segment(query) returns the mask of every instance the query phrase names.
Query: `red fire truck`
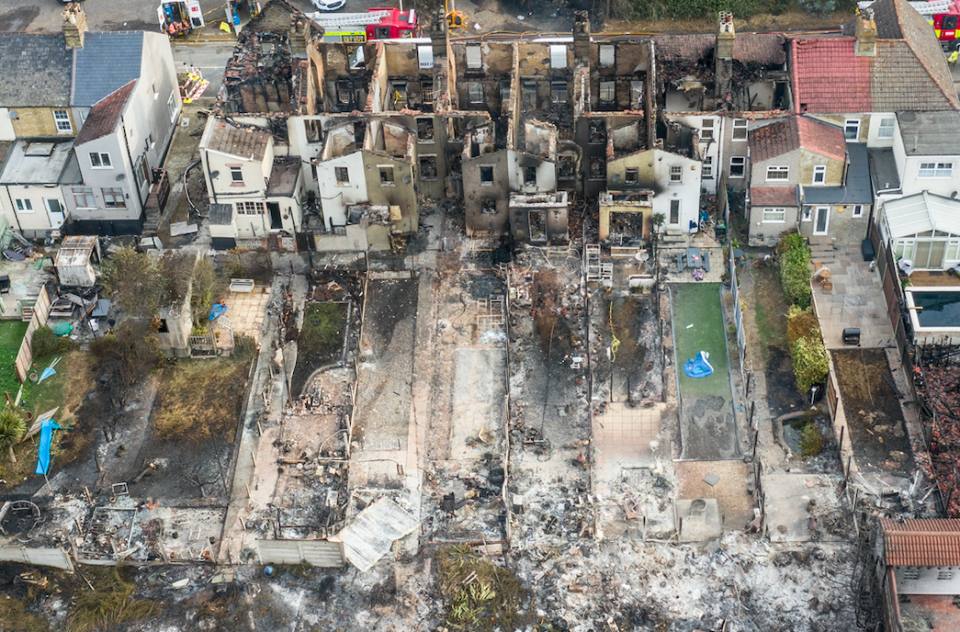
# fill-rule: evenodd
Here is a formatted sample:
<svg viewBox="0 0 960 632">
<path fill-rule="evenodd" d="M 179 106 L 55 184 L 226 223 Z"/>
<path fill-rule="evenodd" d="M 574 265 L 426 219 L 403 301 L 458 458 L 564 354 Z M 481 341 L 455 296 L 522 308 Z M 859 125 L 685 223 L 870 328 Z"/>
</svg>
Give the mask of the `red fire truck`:
<svg viewBox="0 0 960 632">
<path fill-rule="evenodd" d="M 338 14 L 311 13 L 307 16 L 324 29 L 323 42 L 339 42 L 353 44 L 361 44 L 370 40 L 406 38 L 415 38 L 420 36 L 420 31 L 415 10 L 401 12 L 398 8 L 373 8 L 366 13 Z"/>
</svg>

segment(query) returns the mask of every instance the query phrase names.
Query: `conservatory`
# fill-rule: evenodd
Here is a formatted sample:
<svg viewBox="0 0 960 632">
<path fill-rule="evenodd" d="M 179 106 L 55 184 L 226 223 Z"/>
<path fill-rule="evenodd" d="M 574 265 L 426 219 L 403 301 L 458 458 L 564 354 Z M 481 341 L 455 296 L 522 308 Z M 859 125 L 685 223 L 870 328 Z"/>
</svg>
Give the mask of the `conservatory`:
<svg viewBox="0 0 960 632">
<path fill-rule="evenodd" d="M 960 266 L 960 200 L 940 196 L 925 192 L 885 202 L 880 227 L 884 242 L 891 245 L 894 259 L 898 261 L 902 270 L 946 270 Z"/>
</svg>

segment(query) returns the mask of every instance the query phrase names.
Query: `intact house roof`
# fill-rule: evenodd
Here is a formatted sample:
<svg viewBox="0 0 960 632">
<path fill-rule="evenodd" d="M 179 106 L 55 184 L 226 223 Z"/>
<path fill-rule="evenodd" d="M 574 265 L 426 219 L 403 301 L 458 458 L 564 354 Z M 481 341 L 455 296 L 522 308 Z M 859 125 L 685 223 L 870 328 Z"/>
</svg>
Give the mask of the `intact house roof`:
<svg viewBox="0 0 960 632">
<path fill-rule="evenodd" d="M 873 193 L 870 180 L 870 172 L 867 146 L 862 143 L 848 143 L 846 146 L 849 163 L 846 175 L 846 179 L 843 186 L 805 186 L 803 190 L 803 200 L 805 204 L 864 205 L 873 203 Z"/>
<path fill-rule="evenodd" d="M 846 146 L 843 130 L 836 126 L 799 116 L 791 116 L 751 130 L 749 137 L 749 146 L 753 162 L 761 162 L 790 152 L 800 148 L 833 159 L 846 160 Z"/>
<path fill-rule="evenodd" d="M 134 31 L 132 32 L 116 32 L 86 33 L 83 47 L 75 50 L 73 91 L 71 103 L 76 106 L 84 107 L 93 105 L 140 77 L 141 73 L 144 38 L 145 33 Z"/>
<path fill-rule="evenodd" d="M 133 80 L 98 102 L 92 107 L 82 128 L 76 140 L 76 146 L 107 136 L 115 131 L 135 85 L 137 81 Z"/>
<path fill-rule="evenodd" d="M 10 152 L 0 174 L 0 184 L 6 185 L 25 184 L 37 185 L 60 184 L 71 160 L 74 143 L 70 140 L 46 139 L 17 140 Z"/>
<path fill-rule="evenodd" d="M 948 66 L 933 30 L 923 17 L 904 0 L 878 0 L 871 5 L 877 29 L 877 48 L 875 56 L 855 56 L 855 20 L 843 26 L 844 37 L 801 36 L 791 39 L 791 49 L 795 111 L 802 113 L 836 113 L 958 110 L 960 106 Z"/>
<path fill-rule="evenodd" d="M 250 127 L 237 127 L 222 120 L 216 120 L 213 125 L 207 145 L 207 149 L 253 161 L 262 161 L 271 135 L 262 129 Z"/>
<path fill-rule="evenodd" d="M 208 220 L 211 225 L 230 225 L 232 222 L 234 208 L 232 204 L 223 204 L 218 203 L 209 205 Z"/>
<path fill-rule="evenodd" d="M 876 194 L 899 191 L 901 187 L 899 174 L 892 148 L 869 148 L 868 153 L 868 159 L 873 190 Z"/>
<path fill-rule="evenodd" d="M 954 235 L 960 235 L 960 201 L 923 191 L 924 192 L 885 202 L 884 213 L 891 238 L 902 238 L 933 230 Z"/>
<path fill-rule="evenodd" d="M 939 155 L 955 155 L 959 152 L 956 136 L 956 130 L 960 129 L 960 112 L 954 111 L 944 111 L 942 112 L 903 112 L 898 114 L 901 135 L 906 155 L 934 156 Z M 944 133 L 949 129 L 953 133 Z"/>
<path fill-rule="evenodd" d="M 778 186 L 764 187 L 751 187 L 750 192 L 750 202 L 751 206 L 766 206 L 789 207 L 795 207 L 799 205 L 798 198 L 798 188 L 795 186 Z"/>
<path fill-rule="evenodd" d="M 960 520 L 935 519 L 921 520 L 907 520 L 900 522 L 888 519 L 880 519 L 880 525 L 885 538 L 884 556 L 887 566 L 918 566 L 927 567 L 950 566 L 960 566 Z"/>
<path fill-rule="evenodd" d="M 1 33 L 0 38 L 0 68 L 4 77 L 0 84 L 0 107 L 67 107 L 70 103 L 70 93 L 73 58 L 73 51 L 66 49 L 63 34 L 49 34 Z"/>
</svg>

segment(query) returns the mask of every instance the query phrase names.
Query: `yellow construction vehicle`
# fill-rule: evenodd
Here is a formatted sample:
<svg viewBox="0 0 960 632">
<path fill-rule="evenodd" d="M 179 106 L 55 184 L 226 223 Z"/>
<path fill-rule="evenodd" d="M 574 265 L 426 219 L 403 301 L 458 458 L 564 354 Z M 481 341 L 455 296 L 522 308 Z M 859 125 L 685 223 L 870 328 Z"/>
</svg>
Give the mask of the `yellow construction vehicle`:
<svg viewBox="0 0 960 632">
<path fill-rule="evenodd" d="M 455 0 L 445 0 L 445 14 L 450 29 L 454 29 L 461 28 L 466 29 L 468 16 L 465 12 L 460 11 L 456 11 Z"/>
</svg>

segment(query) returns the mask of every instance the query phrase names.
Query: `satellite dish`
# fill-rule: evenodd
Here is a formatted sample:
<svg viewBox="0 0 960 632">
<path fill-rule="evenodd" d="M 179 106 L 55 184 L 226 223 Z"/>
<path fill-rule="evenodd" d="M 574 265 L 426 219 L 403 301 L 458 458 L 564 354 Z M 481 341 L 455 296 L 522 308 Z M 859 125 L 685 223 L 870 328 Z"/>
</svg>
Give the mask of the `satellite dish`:
<svg viewBox="0 0 960 632">
<path fill-rule="evenodd" d="M 404 175 L 402 179 L 403 183 L 406 184 L 410 184 L 411 180 L 411 177 L 408 175 Z"/>
<path fill-rule="evenodd" d="M 12 110 L 8 112 L 8 117 L 11 119 L 17 119 L 18 117 L 18 112 L 14 110 Z"/>
<path fill-rule="evenodd" d="M 210 173 L 210 175 L 211 179 L 215 179 L 219 177 L 219 171 L 214 171 Z"/>
<path fill-rule="evenodd" d="M 116 181 L 121 181 L 125 179 L 125 174 L 123 173 L 121 173 L 116 176 Z"/>
</svg>

